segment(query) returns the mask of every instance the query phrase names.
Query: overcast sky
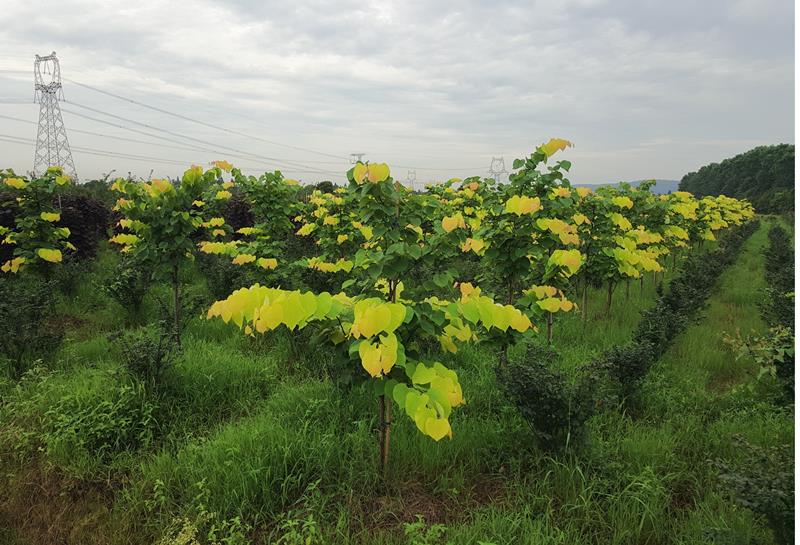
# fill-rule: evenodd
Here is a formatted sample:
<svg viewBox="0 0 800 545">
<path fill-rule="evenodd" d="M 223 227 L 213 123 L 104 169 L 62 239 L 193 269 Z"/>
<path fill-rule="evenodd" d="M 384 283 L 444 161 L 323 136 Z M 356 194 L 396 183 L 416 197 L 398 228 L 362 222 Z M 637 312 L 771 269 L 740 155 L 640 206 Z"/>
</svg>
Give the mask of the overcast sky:
<svg viewBox="0 0 800 545">
<path fill-rule="evenodd" d="M 486 173 L 493 156 L 503 156 L 507 166 L 550 137 L 564 137 L 576 143 L 564 156 L 573 161 L 572 182 L 589 183 L 652 178 L 678 179 L 687 172 L 762 144 L 794 142 L 794 8 L 792 0 L 704 0 L 418 1 L 271 2 L 262 0 L 115 0 L 40 2 L 2 0 L 0 14 L 0 115 L 25 120 L 0 119 L 0 166 L 25 171 L 32 169 L 38 105 L 33 104 L 33 55 L 57 51 L 64 79 L 64 118 L 80 178 L 90 178 L 112 169 L 145 177 L 175 175 L 188 165 L 225 157 L 251 172 L 276 169 L 305 181 L 342 178 L 350 153 L 365 152 L 367 160 L 388 162 L 396 179 L 405 179 L 413 167 L 418 182 Z M 226 132 L 161 113 L 81 86 L 77 82 L 223 128 Z M 100 150 L 120 157 L 95 155 Z"/>
</svg>

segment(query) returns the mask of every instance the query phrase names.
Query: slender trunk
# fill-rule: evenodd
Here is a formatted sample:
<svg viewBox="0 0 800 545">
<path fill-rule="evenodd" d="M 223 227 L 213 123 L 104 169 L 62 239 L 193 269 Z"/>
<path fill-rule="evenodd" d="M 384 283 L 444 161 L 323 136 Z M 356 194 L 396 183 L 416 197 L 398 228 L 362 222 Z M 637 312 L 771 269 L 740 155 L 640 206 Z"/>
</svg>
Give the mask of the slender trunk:
<svg viewBox="0 0 800 545">
<path fill-rule="evenodd" d="M 174 318 L 174 334 L 176 343 L 180 348 L 181 344 L 181 333 L 180 300 L 180 293 L 179 274 L 178 276 L 179 269 L 177 264 L 173 266 L 172 276 L 173 292 Z"/>
<path fill-rule="evenodd" d="M 380 476 L 385 480 L 388 471 L 390 444 L 392 405 L 392 400 L 385 395 L 379 397 L 379 449 L 380 454 L 379 465 Z M 391 303 L 396 302 L 397 285 L 396 281 L 390 280 L 388 298 Z"/>
<path fill-rule="evenodd" d="M 626 291 L 625 296 L 626 300 L 628 300 L 630 296 L 630 286 L 631 282 L 630 279 L 626 279 Z"/>
<path fill-rule="evenodd" d="M 644 284 L 645 276 L 643 273 L 640 277 L 640 296 L 643 296 L 644 292 Z"/>
<path fill-rule="evenodd" d="M 548 311 L 546 323 L 547 325 L 547 341 L 548 345 L 552 344 L 553 323 L 554 317 L 554 313 Z"/>
<path fill-rule="evenodd" d="M 582 290 L 581 317 L 584 324 L 586 323 L 588 316 L 588 279 L 584 281 Z"/>
<path fill-rule="evenodd" d="M 392 410 L 391 399 L 387 399 L 385 395 L 381 395 L 379 399 L 380 425 L 379 432 L 379 440 L 380 456 L 379 467 L 381 476 L 384 480 L 387 475 L 389 459 L 391 423 L 391 418 Z"/>
<path fill-rule="evenodd" d="M 605 313 L 607 317 L 611 315 L 612 299 L 614 287 L 614 283 L 609 280 L 607 288 L 607 297 L 606 302 Z"/>
</svg>

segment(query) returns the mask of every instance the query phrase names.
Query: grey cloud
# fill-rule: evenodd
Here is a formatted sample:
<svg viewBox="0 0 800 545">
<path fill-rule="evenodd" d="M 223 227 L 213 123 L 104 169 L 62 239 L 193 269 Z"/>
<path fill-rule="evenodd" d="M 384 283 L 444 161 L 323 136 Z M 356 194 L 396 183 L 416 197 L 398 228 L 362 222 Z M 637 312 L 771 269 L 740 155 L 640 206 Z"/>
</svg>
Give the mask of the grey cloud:
<svg viewBox="0 0 800 545">
<path fill-rule="evenodd" d="M 42 17 L 41 6 L 18 3 L 0 17 L 0 40 L 18 55 L 57 49 L 68 77 L 188 115 L 271 139 L 343 155 L 355 150 L 369 150 L 371 158 L 424 167 L 488 165 L 491 155 L 506 154 L 507 163 L 553 135 L 576 140 L 574 174 L 583 181 L 604 181 L 617 178 L 676 177 L 703 164 L 744 150 L 743 142 L 793 141 L 793 5 L 785 0 L 711 0 L 707 2 L 634 0 L 613 0 L 423 2 L 356 1 L 286 3 L 251 0 L 102 3 L 74 0 L 48 7 L 51 17 Z M 66 90 L 72 100 L 209 140 L 314 165 L 321 157 L 235 138 L 148 112 L 74 86 Z M 115 161 L 86 156 L 75 158 L 84 175 L 95 174 Z M 114 150 L 118 142 L 80 136 L 82 145 Z M 164 156 L 168 151 L 134 144 L 127 152 Z M 150 171 L 147 163 L 119 161 L 122 170 Z M 18 92 L 18 86 L 0 78 L 0 96 Z M 96 124 L 75 118 L 78 128 L 100 130 Z M 2 134 L 22 129 L 0 121 Z M 0 68 L 21 66 L 16 60 L 5 62 L 0 55 Z M 0 104 L 0 114 L 15 108 Z M 170 157 L 182 160 L 189 155 L 176 153 Z M 8 145 L 0 141 L 0 158 Z"/>
</svg>

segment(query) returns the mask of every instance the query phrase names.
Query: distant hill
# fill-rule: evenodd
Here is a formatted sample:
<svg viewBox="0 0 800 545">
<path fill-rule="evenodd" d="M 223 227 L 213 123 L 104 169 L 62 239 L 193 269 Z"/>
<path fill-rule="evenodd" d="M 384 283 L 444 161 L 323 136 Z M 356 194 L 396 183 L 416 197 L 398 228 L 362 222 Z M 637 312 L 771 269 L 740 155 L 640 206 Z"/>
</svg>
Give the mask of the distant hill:
<svg viewBox="0 0 800 545">
<path fill-rule="evenodd" d="M 764 213 L 780 213 L 793 210 L 794 202 L 794 145 L 788 144 L 761 146 L 717 163 L 712 163 L 684 176 L 680 184 L 681 189 L 691 192 L 697 196 L 724 194 L 731 197 L 749 199 L 758 211 Z"/>
<path fill-rule="evenodd" d="M 657 179 L 655 184 L 652 189 L 653 194 L 666 194 L 678 191 L 679 181 L 677 180 L 671 180 Z M 578 187 L 588 187 L 594 189 L 606 186 L 616 186 L 621 182 L 615 182 L 613 183 L 587 184 L 574 184 Z M 634 187 L 639 185 L 643 180 L 628 182 Z"/>
</svg>

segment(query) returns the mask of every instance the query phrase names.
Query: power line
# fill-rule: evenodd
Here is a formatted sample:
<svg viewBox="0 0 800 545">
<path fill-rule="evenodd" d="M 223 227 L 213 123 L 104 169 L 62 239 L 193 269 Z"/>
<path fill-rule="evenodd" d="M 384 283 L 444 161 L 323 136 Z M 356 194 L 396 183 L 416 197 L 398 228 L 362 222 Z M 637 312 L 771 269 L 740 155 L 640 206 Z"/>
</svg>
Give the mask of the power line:
<svg viewBox="0 0 800 545">
<path fill-rule="evenodd" d="M 346 160 L 344 157 L 304 147 L 281 143 L 221 126 L 171 111 L 137 100 L 81 82 L 68 78 L 64 78 L 72 83 L 99 93 L 139 106 L 184 120 L 228 133 L 286 148 L 293 149 L 342 160 Z M 415 169 L 430 171 L 453 171 L 478 170 L 484 167 L 459 167 L 449 168 L 429 167 L 431 168 L 405 165 L 392 165 L 396 168 Z M 305 159 L 305 163 L 330 164 L 342 164 L 338 162 L 311 160 Z M 306 168 L 313 168 L 305 165 Z"/>
<path fill-rule="evenodd" d="M 278 146 L 307 152 L 338 159 L 345 159 L 340 156 L 304 147 L 291 145 L 265 139 L 261 137 L 249 134 L 210 123 L 180 114 L 114 93 L 83 83 L 70 79 L 70 82 L 88 89 L 146 108 L 168 115 L 221 131 Z"/>
<path fill-rule="evenodd" d="M 256 154 L 228 146 L 221 145 L 216 143 L 182 134 L 110 113 L 88 106 L 73 102 L 68 103 L 70 104 L 103 115 L 167 134 L 179 138 L 196 142 L 217 148 L 235 152 L 257 160 L 264 160 L 283 164 L 288 168 L 294 169 L 298 167 L 311 171 L 315 171 L 320 174 L 329 174 L 330 172 L 290 160 L 282 159 Z"/>
<path fill-rule="evenodd" d="M 203 148 L 183 146 L 178 146 L 147 141 L 108 134 L 71 128 L 70 132 L 90 135 L 105 138 L 154 146 L 158 146 L 187 151 L 201 151 L 216 152 L 213 150 L 207 150 Z M 0 118 L 7 119 L 31 125 L 37 125 L 37 123 L 17 117 L 0 114 Z M 61 109 L 71 114 L 80 115 L 65 109 Z M 154 138 L 158 135 L 152 135 Z M 122 127 L 117 125 L 114 126 Z"/>
<path fill-rule="evenodd" d="M 95 148 L 78 146 L 73 146 L 72 149 L 82 153 L 99 156 L 122 159 L 128 159 L 177 165 L 183 167 L 188 163 L 199 163 L 203 161 L 181 161 L 150 156 L 105 150 L 100 150 Z M 0 141 L 24 145 L 35 146 L 35 140 L 3 134 L 0 134 Z M 243 165 L 243 167 L 249 170 L 255 170 L 264 169 L 263 165 L 258 166 L 250 165 Z M 317 174 L 315 171 L 308 171 L 296 170 L 293 172 Z M 342 174 L 337 175 L 342 176 Z"/>
</svg>

